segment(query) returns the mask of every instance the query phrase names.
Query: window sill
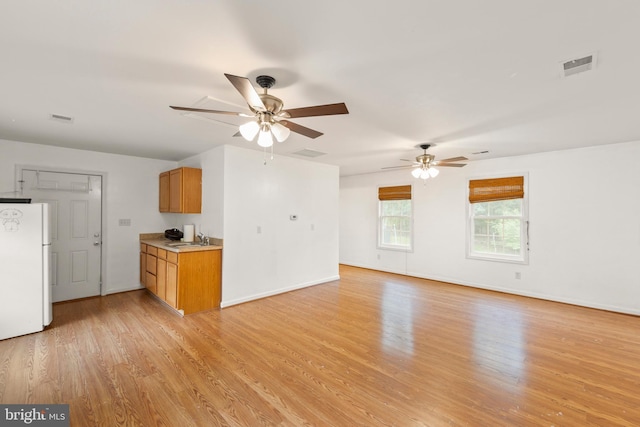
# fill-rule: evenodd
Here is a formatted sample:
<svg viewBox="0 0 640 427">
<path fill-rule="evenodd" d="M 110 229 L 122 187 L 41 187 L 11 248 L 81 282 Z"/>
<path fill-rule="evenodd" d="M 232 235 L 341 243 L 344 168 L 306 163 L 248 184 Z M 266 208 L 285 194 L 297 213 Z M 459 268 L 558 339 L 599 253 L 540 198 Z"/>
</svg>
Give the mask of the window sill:
<svg viewBox="0 0 640 427">
<path fill-rule="evenodd" d="M 486 255 L 472 254 L 467 254 L 466 258 L 476 260 L 498 262 L 515 264 L 528 265 L 528 259 L 526 256 L 524 259 L 520 258 L 510 257 L 506 257 Z"/>
<path fill-rule="evenodd" d="M 413 252 L 413 248 L 412 247 L 392 246 L 384 246 L 378 245 L 377 248 L 379 250 L 386 250 L 400 252 Z"/>
</svg>

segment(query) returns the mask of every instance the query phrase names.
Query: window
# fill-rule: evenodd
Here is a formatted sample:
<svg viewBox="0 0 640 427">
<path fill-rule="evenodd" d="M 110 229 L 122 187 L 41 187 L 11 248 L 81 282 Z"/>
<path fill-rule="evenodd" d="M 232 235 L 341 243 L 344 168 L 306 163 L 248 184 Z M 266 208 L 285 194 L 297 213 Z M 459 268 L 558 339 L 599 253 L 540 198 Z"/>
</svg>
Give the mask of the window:
<svg viewBox="0 0 640 427">
<path fill-rule="evenodd" d="M 379 202 L 378 227 L 378 248 L 405 250 L 412 250 L 412 217 L 411 184 L 406 186 L 384 187 L 379 188 L 378 196 Z"/>
<path fill-rule="evenodd" d="M 468 256 L 475 258 L 527 263 L 528 242 L 527 235 L 528 222 L 526 214 L 525 183 L 524 176 L 475 180 L 469 180 L 469 225 Z"/>
</svg>

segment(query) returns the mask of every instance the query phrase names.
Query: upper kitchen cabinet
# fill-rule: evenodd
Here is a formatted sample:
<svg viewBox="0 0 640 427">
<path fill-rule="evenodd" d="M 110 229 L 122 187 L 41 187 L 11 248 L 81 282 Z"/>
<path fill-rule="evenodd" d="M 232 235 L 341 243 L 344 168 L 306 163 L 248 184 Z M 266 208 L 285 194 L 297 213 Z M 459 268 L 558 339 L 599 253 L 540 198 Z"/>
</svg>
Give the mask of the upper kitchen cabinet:
<svg viewBox="0 0 640 427">
<path fill-rule="evenodd" d="M 159 212 L 182 213 L 201 213 L 202 193 L 202 169 L 184 167 L 161 173 L 159 177 Z"/>
</svg>

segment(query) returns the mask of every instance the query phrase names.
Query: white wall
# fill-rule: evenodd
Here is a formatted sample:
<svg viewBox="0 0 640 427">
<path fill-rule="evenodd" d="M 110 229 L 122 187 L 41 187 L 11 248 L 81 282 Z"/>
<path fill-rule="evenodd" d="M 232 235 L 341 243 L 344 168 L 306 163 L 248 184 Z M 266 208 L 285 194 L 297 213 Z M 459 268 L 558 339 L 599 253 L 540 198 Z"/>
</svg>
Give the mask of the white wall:
<svg viewBox="0 0 640 427">
<path fill-rule="evenodd" d="M 622 312 L 640 314 L 640 217 L 640 169 L 636 166 L 640 153 L 640 142 L 634 142 L 524 156 L 470 162 L 464 169 L 442 168 L 438 177 L 423 184 L 412 178 L 406 170 L 346 177 L 340 179 L 340 263 L 472 286 Z M 472 177 L 528 172 L 529 182 L 530 249 L 528 265 L 466 259 L 466 214 L 467 180 Z M 415 247 L 412 253 L 376 249 L 377 205 L 377 188 L 381 186 L 413 183 Z M 515 279 L 515 272 L 521 272 L 521 279 Z"/>
<path fill-rule="evenodd" d="M 304 160 L 278 156 L 264 165 L 264 152 L 226 145 L 179 162 L 181 166 L 202 167 L 202 215 L 179 215 L 177 220 L 187 224 L 196 224 L 196 229 L 210 236 L 224 239 L 222 258 L 222 307 L 338 279 L 338 213 L 339 185 L 338 168 Z M 297 215 L 298 219 L 292 222 L 289 215 Z"/>
<path fill-rule="evenodd" d="M 264 157 L 262 152 L 227 146 L 225 158 L 225 177 L 224 220 L 225 238 L 223 303 L 228 305 L 332 280 L 339 278 L 338 265 L 338 231 L 339 167 L 279 156 L 264 165 Z M 297 215 L 298 219 L 294 221 L 290 220 L 290 215 Z"/>
<path fill-rule="evenodd" d="M 39 166 L 59 170 L 71 170 L 105 174 L 103 185 L 103 294 L 139 288 L 139 233 L 162 231 L 167 228 L 167 221 L 173 221 L 173 216 L 163 216 L 158 211 L 158 173 L 177 167 L 174 162 L 69 149 L 19 142 L 0 140 L 0 193 L 12 192 L 15 187 L 15 165 Z M 118 219 L 131 219 L 131 226 L 119 226 Z"/>
<path fill-rule="evenodd" d="M 139 233 L 162 232 L 170 227 L 193 223 L 207 235 L 224 239 L 222 305 L 226 306 L 331 280 L 338 279 L 338 167 L 280 156 L 264 165 L 262 152 L 230 146 L 223 146 L 184 160 L 180 163 L 0 140 L 0 194 L 15 190 L 15 165 L 39 166 L 51 169 L 81 171 L 104 174 L 103 193 L 103 294 L 139 288 Z M 158 210 L 158 174 L 179 166 L 199 167 L 203 169 L 203 200 L 202 215 L 160 214 Z M 118 226 L 118 219 L 131 219 L 131 227 Z M 289 214 L 299 215 L 298 221 L 289 221 Z M 258 225 L 262 232 L 257 234 Z"/>
<path fill-rule="evenodd" d="M 264 165 L 264 153 L 258 151 L 227 145 L 182 161 L 181 166 L 201 167 L 203 171 L 203 215 L 185 215 L 179 220 L 196 224 L 196 228 L 211 236 L 224 238 L 222 302 L 223 307 L 340 278 L 338 268 L 338 227 L 339 172 L 337 167 L 286 157 L 278 156 Z M 298 219 L 292 222 L 289 215 L 297 215 Z"/>
</svg>

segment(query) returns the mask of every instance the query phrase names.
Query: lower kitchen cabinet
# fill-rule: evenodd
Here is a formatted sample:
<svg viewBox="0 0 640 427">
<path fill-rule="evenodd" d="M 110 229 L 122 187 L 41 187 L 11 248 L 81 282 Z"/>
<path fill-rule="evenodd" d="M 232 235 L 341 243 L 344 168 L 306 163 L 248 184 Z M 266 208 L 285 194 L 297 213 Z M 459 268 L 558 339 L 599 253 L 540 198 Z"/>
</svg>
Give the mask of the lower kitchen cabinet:
<svg viewBox="0 0 640 427">
<path fill-rule="evenodd" d="M 189 251 L 178 253 L 155 247 L 151 245 L 146 245 L 146 257 L 142 256 L 142 244 L 141 247 L 141 274 L 143 268 L 142 264 L 144 259 L 146 275 L 141 275 L 147 288 L 170 306 L 184 314 L 188 314 L 219 307 L 221 299 L 221 250 L 209 250 Z M 156 254 L 149 253 L 150 250 Z"/>
</svg>

